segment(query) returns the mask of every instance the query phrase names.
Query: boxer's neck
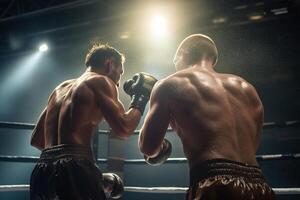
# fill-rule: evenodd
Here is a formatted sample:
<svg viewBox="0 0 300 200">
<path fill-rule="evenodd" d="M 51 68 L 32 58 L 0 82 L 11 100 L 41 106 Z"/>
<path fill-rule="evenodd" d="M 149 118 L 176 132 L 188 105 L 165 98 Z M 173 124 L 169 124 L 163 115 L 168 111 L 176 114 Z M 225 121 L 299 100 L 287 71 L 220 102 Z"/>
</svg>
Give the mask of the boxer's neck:
<svg viewBox="0 0 300 200">
<path fill-rule="evenodd" d="M 106 70 L 101 68 L 99 69 L 89 67 L 88 66 L 85 72 L 92 72 L 102 75 L 107 75 L 107 72 L 105 71 Z"/>
<path fill-rule="evenodd" d="M 199 62 L 192 66 L 193 67 L 204 70 L 209 71 L 214 71 L 214 65 L 212 60 L 210 59 L 203 59 L 199 61 Z"/>
</svg>

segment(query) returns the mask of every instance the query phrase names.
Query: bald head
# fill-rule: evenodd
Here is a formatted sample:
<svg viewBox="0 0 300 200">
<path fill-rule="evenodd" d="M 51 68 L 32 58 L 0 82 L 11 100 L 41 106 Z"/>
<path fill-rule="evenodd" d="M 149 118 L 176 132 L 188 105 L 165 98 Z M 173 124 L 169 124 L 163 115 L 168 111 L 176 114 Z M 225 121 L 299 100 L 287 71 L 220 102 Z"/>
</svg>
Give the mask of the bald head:
<svg viewBox="0 0 300 200">
<path fill-rule="evenodd" d="M 184 39 L 180 44 L 176 52 L 174 59 L 174 63 L 177 70 L 182 70 L 180 69 L 186 68 L 199 62 L 203 59 L 207 59 L 212 61 L 214 67 L 215 63 L 216 64 L 218 57 L 218 52 L 215 44 L 213 40 L 207 36 L 202 34 L 193 34 Z"/>
</svg>

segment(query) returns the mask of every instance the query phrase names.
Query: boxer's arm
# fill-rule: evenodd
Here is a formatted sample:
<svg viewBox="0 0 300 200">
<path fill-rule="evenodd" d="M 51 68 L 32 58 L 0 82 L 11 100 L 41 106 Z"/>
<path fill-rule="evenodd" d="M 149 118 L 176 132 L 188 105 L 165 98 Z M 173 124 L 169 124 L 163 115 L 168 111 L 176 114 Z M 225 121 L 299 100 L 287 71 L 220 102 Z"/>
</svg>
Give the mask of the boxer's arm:
<svg viewBox="0 0 300 200">
<path fill-rule="evenodd" d="M 118 136 L 125 139 L 129 137 L 133 133 L 137 126 L 141 118 L 141 114 L 139 110 L 135 108 L 130 108 L 126 113 L 124 107 L 120 101 L 119 101 L 117 88 L 115 84 L 111 80 L 107 78 L 100 78 L 94 81 L 93 86 L 97 101 L 105 119 L 108 123 L 114 132 Z"/>
<path fill-rule="evenodd" d="M 149 157 L 154 157 L 159 153 L 161 149 L 161 145 L 168 127 L 170 122 L 170 114 L 168 102 L 168 98 L 170 94 L 170 91 L 168 85 L 162 82 L 155 85 L 150 98 L 150 108 L 147 114 L 142 128 L 139 137 L 139 145 L 140 151 L 144 154 Z"/>
<path fill-rule="evenodd" d="M 254 86 L 253 86 L 249 83 L 247 83 L 248 87 L 246 89 L 246 93 L 248 97 L 248 100 L 252 107 L 253 107 L 252 111 L 255 112 L 255 118 L 257 126 L 257 132 L 256 139 L 257 137 L 256 144 L 256 150 L 258 149 L 260 144 L 260 140 L 262 132 L 264 120 L 264 108 L 260 98 Z"/>
<path fill-rule="evenodd" d="M 40 150 L 44 149 L 45 142 L 44 135 L 44 127 L 45 119 L 47 111 L 47 107 L 46 107 L 41 114 L 35 127 L 33 130 L 31 138 L 31 145 L 39 149 Z"/>
</svg>

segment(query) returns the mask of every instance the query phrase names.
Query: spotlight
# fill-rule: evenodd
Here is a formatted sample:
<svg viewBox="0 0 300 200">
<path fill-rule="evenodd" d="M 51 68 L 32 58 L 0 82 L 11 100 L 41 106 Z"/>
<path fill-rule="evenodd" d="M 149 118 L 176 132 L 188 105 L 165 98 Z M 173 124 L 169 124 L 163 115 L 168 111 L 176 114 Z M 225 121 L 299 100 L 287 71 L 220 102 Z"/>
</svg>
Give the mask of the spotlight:
<svg viewBox="0 0 300 200">
<path fill-rule="evenodd" d="M 271 12 L 275 15 L 287 14 L 288 13 L 288 9 L 286 8 L 280 8 L 276 9 L 272 9 Z"/>
<path fill-rule="evenodd" d="M 261 19 L 264 17 L 261 15 L 252 15 L 248 17 L 251 19 L 249 20 L 256 21 Z"/>
<path fill-rule="evenodd" d="M 226 17 L 216 17 L 218 18 L 214 18 L 213 21 L 214 24 L 219 24 L 224 23 L 228 20 L 227 19 Z"/>
<path fill-rule="evenodd" d="M 236 10 L 240 10 L 245 9 L 249 6 L 247 5 L 240 5 L 233 8 Z"/>
<path fill-rule="evenodd" d="M 156 15 L 152 20 L 152 29 L 154 34 L 158 36 L 163 36 L 166 32 L 166 21 L 165 17 L 158 15 Z"/>
<path fill-rule="evenodd" d="M 48 46 L 45 42 L 43 45 L 42 43 L 39 47 L 39 51 L 41 52 L 44 52 L 48 50 Z"/>
<path fill-rule="evenodd" d="M 124 32 L 119 35 L 120 38 L 126 40 L 124 39 L 129 39 L 130 37 L 130 33 L 128 32 Z"/>
<path fill-rule="evenodd" d="M 256 21 L 260 20 L 264 18 L 264 13 L 260 12 L 256 13 L 253 13 L 248 15 L 249 19 L 252 21 Z"/>
</svg>

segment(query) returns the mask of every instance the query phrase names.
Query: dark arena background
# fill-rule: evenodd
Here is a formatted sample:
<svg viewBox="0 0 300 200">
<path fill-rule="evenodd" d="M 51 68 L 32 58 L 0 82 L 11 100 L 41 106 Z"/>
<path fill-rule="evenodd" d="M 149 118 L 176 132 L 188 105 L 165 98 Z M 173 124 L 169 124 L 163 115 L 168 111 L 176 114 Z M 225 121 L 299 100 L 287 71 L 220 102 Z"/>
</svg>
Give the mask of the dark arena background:
<svg viewBox="0 0 300 200">
<path fill-rule="evenodd" d="M 296 0 L 169 0 L 162 1 L 124 0 L 0 0 L 0 7 L 0 137 L 0 200 L 12 200 L 29 199 L 28 186 L 32 170 L 41 152 L 30 146 L 31 133 L 35 123 L 47 102 L 49 94 L 61 81 L 78 77 L 85 69 L 84 61 L 87 51 L 95 41 L 111 45 L 120 50 L 126 57 L 121 85 L 134 74 L 141 71 L 148 72 L 161 79 L 175 72 L 173 57 L 179 44 L 186 36 L 196 33 L 206 34 L 214 40 L 219 50 L 219 59 L 215 69 L 219 72 L 239 75 L 255 86 L 262 100 L 265 111 L 265 122 L 261 144 L 257 153 L 257 159 L 269 184 L 274 188 L 279 188 L 278 200 L 300 199 L 300 133 L 299 129 L 300 111 L 300 3 Z M 100 169 L 104 172 L 116 172 L 124 179 L 125 191 L 121 199 L 128 200 L 152 199 L 169 200 L 185 199 L 184 191 L 150 191 L 144 188 L 161 187 L 174 187 L 187 188 L 189 182 L 188 167 L 184 157 L 181 143 L 177 135 L 171 130 L 165 135 L 173 144 L 172 156 L 165 164 L 158 166 L 150 166 L 145 163 L 137 145 L 138 132 L 143 122 L 143 118 L 135 133 L 127 140 L 119 140 L 109 133 L 110 128 L 105 122 L 99 125 L 99 133 L 94 140 L 94 151 L 98 159 Z M 120 99 L 127 109 L 131 98 L 120 87 Z"/>
</svg>

